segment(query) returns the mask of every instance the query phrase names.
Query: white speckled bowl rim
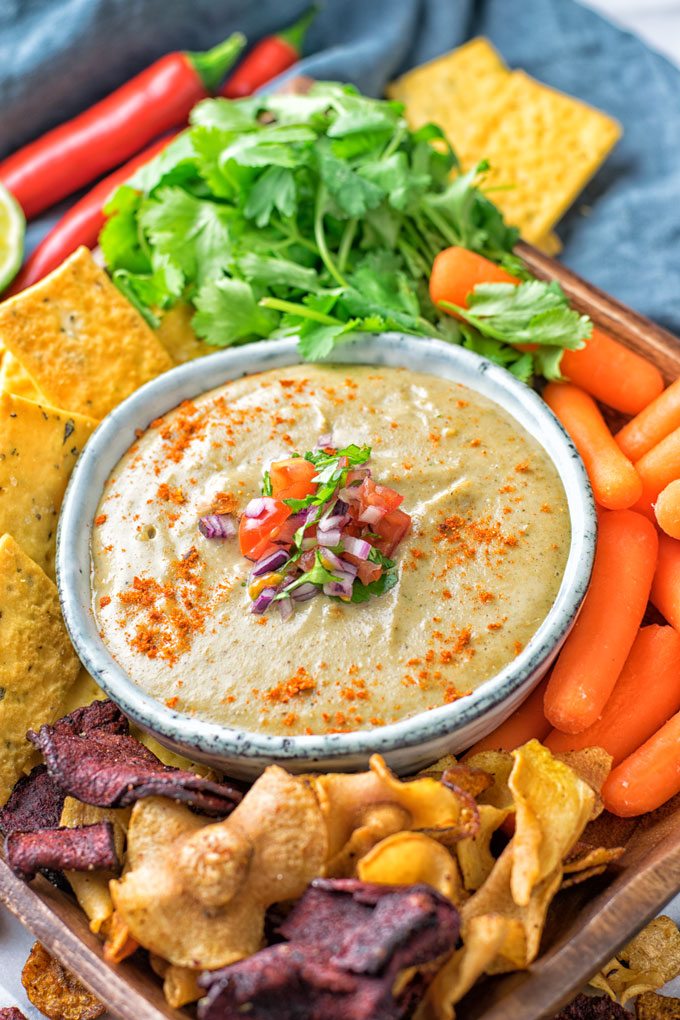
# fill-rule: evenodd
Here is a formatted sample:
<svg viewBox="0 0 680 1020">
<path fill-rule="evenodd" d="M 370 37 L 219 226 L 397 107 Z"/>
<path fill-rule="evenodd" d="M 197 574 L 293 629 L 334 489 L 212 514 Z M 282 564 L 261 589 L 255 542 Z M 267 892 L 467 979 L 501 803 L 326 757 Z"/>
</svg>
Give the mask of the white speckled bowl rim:
<svg viewBox="0 0 680 1020">
<path fill-rule="evenodd" d="M 553 458 L 567 494 L 571 523 L 571 546 L 561 586 L 550 613 L 516 659 L 464 699 L 372 730 L 320 735 L 281 736 L 245 731 L 174 711 L 142 691 L 110 655 L 99 634 L 91 606 L 91 572 L 90 543 L 93 518 L 107 477 L 135 439 L 135 431 L 179 404 L 236 377 L 300 363 L 295 338 L 262 342 L 226 350 L 179 366 L 140 388 L 106 417 L 89 440 L 74 469 L 63 504 L 57 535 L 57 581 L 66 627 L 82 663 L 104 691 L 140 726 L 207 759 L 261 758 L 294 763 L 334 757 L 365 756 L 408 748 L 455 733 L 475 721 L 524 685 L 531 690 L 538 671 L 564 639 L 578 614 L 592 571 L 597 525 L 593 496 L 583 463 L 568 435 L 540 397 L 497 365 L 457 346 L 437 340 L 389 333 L 361 338 L 334 350 L 330 363 L 371 364 L 405 368 L 459 381 L 498 402 L 546 448 L 552 444 L 562 453 Z"/>
</svg>

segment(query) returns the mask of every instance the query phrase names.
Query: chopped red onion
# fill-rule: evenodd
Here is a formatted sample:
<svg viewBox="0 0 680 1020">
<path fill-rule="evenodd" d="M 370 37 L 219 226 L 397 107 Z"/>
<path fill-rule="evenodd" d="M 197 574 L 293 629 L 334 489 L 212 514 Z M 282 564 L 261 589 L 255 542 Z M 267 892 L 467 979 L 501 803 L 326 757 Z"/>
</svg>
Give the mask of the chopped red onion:
<svg viewBox="0 0 680 1020">
<path fill-rule="evenodd" d="M 273 510 L 275 503 L 274 499 L 270 497 L 256 497 L 248 503 L 244 511 L 244 515 L 249 518 L 259 518 L 268 510 Z"/>
<path fill-rule="evenodd" d="M 342 542 L 344 551 L 349 553 L 362 560 L 367 560 L 370 554 L 372 547 L 369 542 L 352 536 L 347 535 L 342 537 Z"/>
<path fill-rule="evenodd" d="M 314 567 L 316 556 L 315 550 L 316 548 L 316 541 L 314 538 L 314 546 L 311 548 L 304 551 L 299 559 L 300 566 L 303 572 L 308 572 Z"/>
<path fill-rule="evenodd" d="M 317 449 L 319 449 L 333 446 L 333 438 L 331 433 L 327 433 L 320 436 L 317 441 Z"/>
<path fill-rule="evenodd" d="M 338 573 L 339 581 L 327 582 L 323 587 L 324 594 L 331 596 L 344 597 L 348 598 L 351 597 L 354 578 L 348 574 L 344 574 Z"/>
<path fill-rule="evenodd" d="M 339 528 L 329 531 L 323 531 L 319 530 L 317 537 L 318 544 L 323 547 L 333 547 L 339 545 L 342 536 Z"/>
<path fill-rule="evenodd" d="M 208 539 L 219 538 L 229 538 L 235 536 L 237 531 L 236 525 L 231 514 L 210 514 L 200 518 L 198 525 L 199 530 L 202 535 Z"/>
<path fill-rule="evenodd" d="M 319 533 L 338 530 L 345 526 L 349 521 L 348 515 L 334 515 L 332 516 L 324 517 L 318 522 L 317 529 Z"/>
<path fill-rule="evenodd" d="M 250 609 L 251 613 L 258 615 L 262 615 L 268 609 L 277 593 L 276 589 L 272 587 L 267 587 L 262 591 L 252 603 Z"/>
<path fill-rule="evenodd" d="M 310 582 L 306 582 L 291 592 L 291 597 L 294 601 L 299 603 L 307 601 L 316 596 L 319 592 L 319 588 L 314 584 Z"/>
<path fill-rule="evenodd" d="M 360 522 L 372 525 L 378 523 L 385 515 L 387 511 L 382 508 L 375 506 L 366 506 L 359 515 L 358 519 Z"/>
<path fill-rule="evenodd" d="M 348 472 L 346 482 L 349 487 L 363 481 L 366 477 L 371 477 L 371 469 L 367 467 L 357 467 Z"/>
<path fill-rule="evenodd" d="M 280 617 L 283 622 L 287 622 L 294 614 L 294 606 L 291 597 L 286 597 L 278 601 Z"/>
<path fill-rule="evenodd" d="M 260 576 L 268 572 L 273 571 L 282 566 L 289 558 L 288 553 L 284 550 L 278 550 L 267 555 L 256 562 L 252 570 L 252 577 Z"/>
<path fill-rule="evenodd" d="M 334 516 L 346 516 L 349 508 L 347 503 L 342 500 L 338 498 L 332 512 Z"/>
<path fill-rule="evenodd" d="M 333 573 L 345 573 L 351 575 L 352 577 L 356 576 L 357 571 L 357 567 L 348 561 L 342 559 L 328 549 L 323 549 L 323 559 L 330 567 Z"/>
</svg>

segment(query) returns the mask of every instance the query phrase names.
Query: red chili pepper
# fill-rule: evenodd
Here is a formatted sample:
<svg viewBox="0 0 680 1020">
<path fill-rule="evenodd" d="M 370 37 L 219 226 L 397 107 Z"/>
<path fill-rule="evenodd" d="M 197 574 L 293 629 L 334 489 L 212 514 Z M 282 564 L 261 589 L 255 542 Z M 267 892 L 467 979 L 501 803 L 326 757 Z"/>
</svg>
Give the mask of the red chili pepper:
<svg viewBox="0 0 680 1020">
<path fill-rule="evenodd" d="M 0 180 L 11 191 L 30 219 L 131 157 L 159 135 L 182 124 L 195 104 L 217 89 L 225 74 L 243 48 L 246 39 L 239 32 L 206 53 L 175 52 L 166 55 L 92 107 L 37 139 L 0 163 Z"/>
<path fill-rule="evenodd" d="M 115 189 L 128 180 L 137 169 L 148 162 L 171 142 L 176 135 L 170 134 L 163 137 L 134 158 L 96 184 L 94 188 L 72 206 L 56 224 L 28 258 L 12 285 L 4 296 L 8 297 L 36 283 L 58 266 L 82 244 L 93 249 L 106 219 L 104 206 Z"/>
<path fill-rule="evenodd" d="M 286 30 L 261 40 L 244 59 L 222 88 L 219 94 L 230 99 L 238 99 L 252 94 L 261 86 L 294 65 L 300 58 L 306 33 L 318 10 L 317 6 L 312 6 L 296 23 Z"/>
</svg>

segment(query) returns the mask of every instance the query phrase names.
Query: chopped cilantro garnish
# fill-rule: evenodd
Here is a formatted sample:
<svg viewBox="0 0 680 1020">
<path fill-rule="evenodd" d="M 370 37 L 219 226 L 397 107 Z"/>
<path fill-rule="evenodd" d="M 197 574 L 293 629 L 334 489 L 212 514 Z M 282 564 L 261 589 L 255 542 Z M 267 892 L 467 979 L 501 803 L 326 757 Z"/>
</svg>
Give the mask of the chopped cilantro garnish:
<svg viewBox="0 0 680 1020">
<path fill-rule="evenodd" d="M 270 471 L 266 470 L 263 474 L 263 478 L 261 487 L 261 491 L 263 496 L 272 496 L 272 489 L 271 476 Z"/>
<path fill-rule="evenodd" d="M 398 570 L 394 568 L 384 572 L 377 580 L 366 585 L 357 580 L 353 583 L 351 603 L 362 603 L 368 601 L 373 597 L 381 596 L 395 586 L 398 580 Z"/>
</svg>

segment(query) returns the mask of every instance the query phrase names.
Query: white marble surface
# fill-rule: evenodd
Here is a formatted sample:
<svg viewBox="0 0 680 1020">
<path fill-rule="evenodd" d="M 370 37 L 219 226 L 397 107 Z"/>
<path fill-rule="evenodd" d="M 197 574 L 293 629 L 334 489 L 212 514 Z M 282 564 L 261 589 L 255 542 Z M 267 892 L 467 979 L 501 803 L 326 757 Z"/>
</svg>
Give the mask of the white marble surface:
<svg viewBox="0 0 680 1020">
<path fill-rule="evenodd" d="M 680 66 L 680 0 L 581 0 L 585 6 L 590 6 L 639 35 L 655 48 Z M 41 1020 L 41 1014 L 27 1002 L 20 980 L 21 969 L 32 943 L 32 938 L 13 917 L 0 907 L 0 1007 L 8 1005 L 18 1006 L 30 1020 Z M 665 910 L 680 924 L 680 896 Z M 680 979 L 674 982 L 666 991 L 680 996 Z"/>
</svg>

